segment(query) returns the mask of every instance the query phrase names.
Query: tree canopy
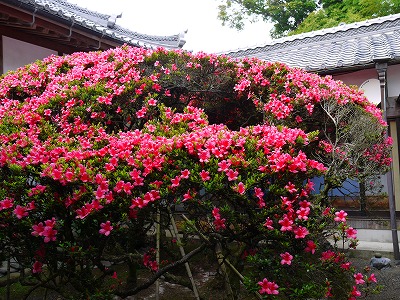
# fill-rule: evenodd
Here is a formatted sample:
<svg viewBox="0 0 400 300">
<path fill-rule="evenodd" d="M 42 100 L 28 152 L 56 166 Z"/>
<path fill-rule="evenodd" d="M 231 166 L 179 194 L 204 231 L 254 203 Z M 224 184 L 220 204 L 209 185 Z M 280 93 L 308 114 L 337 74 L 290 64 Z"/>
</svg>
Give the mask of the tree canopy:
<svg viewBox="0 0 400 300">
<path fill-rule="evenodd" d="M 350 23 L 364 20 L 388 15 L 400 12 L 400 0 L 345 0 L 341 1 L 335 0 L 322 0 L 318 1 L 314 0 L 301 1 L 297 0 L 269 0 L 265 1 L 251 0 L 223 0 L 219 8 L 219 13 L 218 17 L 223 23 L 240 30 L 244 25 L 244 20 L 248 18 L 253 21 L 259 18 L 267 22 L 271 22 L 275 25 L 271 32 L 272 38 L 281 37 L 290 34 L 295 34 L 317 30 L 336 26 L 342 23 Z"/>
</svg>

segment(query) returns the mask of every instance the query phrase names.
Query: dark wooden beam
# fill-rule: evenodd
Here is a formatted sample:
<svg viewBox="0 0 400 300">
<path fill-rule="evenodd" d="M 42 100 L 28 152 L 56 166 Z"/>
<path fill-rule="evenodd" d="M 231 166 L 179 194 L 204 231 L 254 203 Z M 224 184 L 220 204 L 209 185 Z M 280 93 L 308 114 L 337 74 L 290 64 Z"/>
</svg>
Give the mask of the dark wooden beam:
<svg viewBox="0 0 400 300">
<path fill-rule="evenodd" d="M 42 31 L 45 27 L 49 32 L 51 31 L 55 32 L 61 36 L 68 37 L 73 37 L 77 40 L 81 41 L 85 44 L 89 45 L 85 51 L 94 50 L 103 50 L 122 45 L 122 42 L 106 37 L 102 37 L 101 33 L 99 33 L 92 31 L 77 24 L 74 25 L 67 20 L 61 20 L 58 22 L 49 17 L 42 15 L 36 14 L 34 23 L 32 23 L 33 19 L 32 14 L 34 12 L 22 11 L 1 3 L 0 3 L 0 11 L 4 14 L 9 14 L 11 18 L 17 18 L 9 26 L 18 27 L 25 30 L 32 29 Z M 101 48 L 98 49 L 99 43 Z"/>
<path fill-rule="evenodd" d="M 49 49 L 54 50 L 58 52 L 67 53 L 67 54 L 79 51 L 88 51 L 87 47 L 81 47 L 68 45 L 53 41 L 51 39 L 47 39 L 40 36 L 35 35 L 8 27 L 0 26 L 0 34 L 8 37 L 22 41 L 39 46 Z"/>
</svg>

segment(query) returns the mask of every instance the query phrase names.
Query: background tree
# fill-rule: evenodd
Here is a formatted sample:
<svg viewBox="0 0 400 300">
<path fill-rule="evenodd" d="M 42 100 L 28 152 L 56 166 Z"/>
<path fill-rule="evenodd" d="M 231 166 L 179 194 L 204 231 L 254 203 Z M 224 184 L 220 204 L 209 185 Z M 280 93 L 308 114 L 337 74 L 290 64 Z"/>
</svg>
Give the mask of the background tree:
<svg viewBox="0 0 400 300">
<path fill-rule="evenodd" d="M 248 18 L 253 22 L 259 18 L 267 22 L 271 22 L 275 25 L 271 32 L 271 37 L 276 38 L 291 34 L 297 34 L 336 26 L 343 22 L 350 23 L 392 14 L 400 12 L 400 2 L 397 0 L 346 0 L 342 1 L 334 0 L 323 0 L 319 1 L 313 0 L 302 1 L 294 0 L 274 0 L 262 1 L 252 0 L 248 1 L 236 0 L 224 0 L 219 7 L 219 13 L 218 17 L 223 23 L 240 30 L 244 25 L 244 20 Z"/>
<path fill-rule="evenodd" d="M 290 35 L 313 31 L 337 26 L 342 23 L 346 23 L 347 24 L 384 16 L 400 12 L 400 1 L 396 0 L 383 1 L 377 0 L 346 0 L 342 1 L 335 1 L 327 3 L 324 0 L 322 9 L 317 10 L 309 14 L 304 20 L 296 29 L 289 33 Z"/>
</svg>

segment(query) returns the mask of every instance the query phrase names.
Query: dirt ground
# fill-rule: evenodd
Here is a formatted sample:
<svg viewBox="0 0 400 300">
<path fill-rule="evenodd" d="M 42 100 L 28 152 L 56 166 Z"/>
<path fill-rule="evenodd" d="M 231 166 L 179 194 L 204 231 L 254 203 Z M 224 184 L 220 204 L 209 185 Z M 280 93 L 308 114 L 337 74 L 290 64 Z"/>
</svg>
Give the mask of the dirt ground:
<svg viewBox="0 0 400 300">
<path fill-rule="evenodd" d="M 375 300 L 400 300 L 400 261 L 395 261 L 392 254 L 388 253 L 382 253 L 382 256 L 391 259 L 391 267 L 379 270 L 374 268 L 371 269 L 372 274 L 373 272 L 382 288 L 381 293 L 374 295 L 369 295 L 360 299 Z M 210 282 L 210 279 L 216 274 L 200 268 L 199 269 L 193 270 L 196 282 L 200 287 L 201 294 L 204 300 L 220 300 L 224 299 L 224 294 L 222 293 L 222 287 L 214 286 L 207 286 L 207 281 Z M 177 299 L 182 300 L 189 300 L 196 299 L 194 296 L 192 291 L 177 285 L 166 283 L 161 281 L 160 286 L 160 300 L 167 300 Z M 360 271 L 370 264 L 370 259 L 374 257 L 374 253 L 370 251 L 358 251 L 358 250 L 350 254 L 352 264 Z M 152 300 L 156 299 L 155 292 L 155 287 L 151 287 L 151 288 L 133 297 L 126 299 L 143 300 Z M 250 294 L 243 297 L 239 300 L 243 300 L 258 299 Z"/>
<path fill-rule="evenodd" d="M 375 274 L 379 284 L 383 287 L 382 291 L 376 295 L 370 295 L 364 299 L 373 300 L 400 300 L 400 261 L 394 261 L 392 253 L 381 253 L 383 257 L 391 259 L 391 267 L 379 270 L 372 268 L 371 272 Z M 357 251 L 354 256 L 351 260 L 354 265 L 359 269 L 361 269 L 365 266 L 369 265 L 370 260 L 374 255 L 374 253 L 369 251 Z"/>
<path fill-rule="evenodd" d="M 389 253 L 382 253 L 382 256 L 387 257 L 391 259 L 391 267 L 380 270 L 372 268 L 372 271 L 378 280 L 378 283 L 383 286 L 381 293 L 376 295 L 371 295 L 360 299 L 375 300 L 396 300 L 400 299 L 400 262 L 394 261 L 393 256 Z M 203 300 L 223 300 L 225 295 L 222 287 L 222 283 L 213 280 L 216 275 L 215 271 L 204 260 L 204 264 L 197 264 L 192 270 L 195 282 L 199 289 Z M 189 289 L 179 285 L 173 284 L 160 280 L 160 300 L 189 300 L 196 299 L 193 292 Z M 357 250 L 350 254 L 350 260 L 356 268 L 360 271 L 370 264 L 370 259 L 374 256 L 374 252 L 359 251 Z M 138 295 L 125 298 L 125 300 L 151 300 L 156 299 L 155 292 L 155 284 L 151 287 L 139 293 Z M 256 299 L 255 295 L 243 293 L 244 295 L 238 300 L 249 300 Z M 58 296 L 49 293 L 47 300 L 63 300 Z M 27 299 L 32 300 L 42 300 L 43 296 L 36 296 L 32 295 Z M 5 295 L 0 295 L 0 300 L 3 300 Z M 116 297 L 115 300 L 123 300 L 120 298 Z"/>
</svg>

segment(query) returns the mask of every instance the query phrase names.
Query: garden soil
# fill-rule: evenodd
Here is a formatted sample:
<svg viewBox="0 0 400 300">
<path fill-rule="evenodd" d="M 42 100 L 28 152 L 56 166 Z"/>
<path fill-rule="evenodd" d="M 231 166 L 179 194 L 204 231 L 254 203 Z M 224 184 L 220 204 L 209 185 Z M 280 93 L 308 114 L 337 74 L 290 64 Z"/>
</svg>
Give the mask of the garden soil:
<svg viewBox="0 0 400 300">
<path fill-rule="evenodd" d="M 400 262 L 395 262 L 391 253 L 382 253 L 383 256 L 391 259 L 391 263 L 390 267 L 380 270 L 373 268 L 371 270 L 375 275 L 382 289 L 380 293 L 375 295 L 369 295 L 365 298 L 361 298 L 359 299 L 376 300 L 400 300 L 400 266 Z M 224 296 L 222 287 L 217 288 L 216 286 L 211 287 L 206 284 L 213 274 L 203 270 L 193 270 L 197 279 L 200 284 L 200 289 L 205 300 L 223 300 Z M 177 299 L 182 300 L 190 300 L 195 299 L 192 292 L 188 289 L 162 282 L 160 292 L 160 300 L 173 300 Z M 358 271 L 362 271 L 365 267 L 370 265 L 370 259 L 374 257 L 374 253 L 369 251 L 358 251 L 358 250 L 350 254 L 350 260 Z M 129 299 L 142 300 L 152 300 L 156 299 L 153 288 L 153 291 L 148 290 L 134 298 Z M 239 300 L 258 299 L 252 295 L 245 295 Z"/>
<path fill-rule="evenodd" d="M 390 267 L 379 270 L 374 268 L 372 270 L 382 288 L 381 293 L 374 295 L 369 295 L 365 298 L 360 299 L 375 300 L 400 300 L 400 262 L 394 261 L 393 256 L 389 253 L 382 253 L 383 256 L 391 259 L 391 263 Z M 193 276 L 202 296 L 202 300 L 225 300 L 225 294 L 221 282 L 214 280 L 216 276 L 215 269 L 206 263 L 203 265 L 196 263 L 192 268 Z M 189 300 L 196 299 L 192 291 L 187 288 L 160 280 L 160 300 Z M 350 260 L 357 270 L 361 271 L 370 264 L 370 259 L 374 257 L 374 253 L 369 251 L 359 251 L 357 250 L 350 254 Z M 148 289 L 141 292 L 138 295 L 125 298 L 125 300 L 152 300 L 156 299 L 155 292 L 155 284 Z M 258 299 L 253 295 L 244 293 L 239 300 L 247 300 Z M 51 293 L 47 296 L 47 300 L 65 300 Z M 27 300 L 42 300 L 44 296 L 32 295 Z M 0 300 L 4 300 L 6 295 L 0 295 Z M 120 298 L 116 297 L 115 300 L 123 300 Z M 15 298 L 11 300 L 20 300 Z"/>
</svg>

